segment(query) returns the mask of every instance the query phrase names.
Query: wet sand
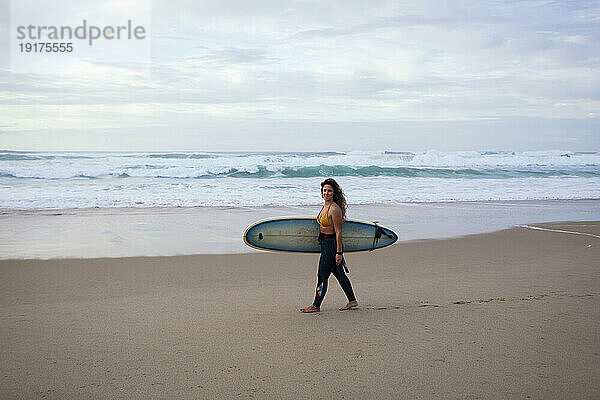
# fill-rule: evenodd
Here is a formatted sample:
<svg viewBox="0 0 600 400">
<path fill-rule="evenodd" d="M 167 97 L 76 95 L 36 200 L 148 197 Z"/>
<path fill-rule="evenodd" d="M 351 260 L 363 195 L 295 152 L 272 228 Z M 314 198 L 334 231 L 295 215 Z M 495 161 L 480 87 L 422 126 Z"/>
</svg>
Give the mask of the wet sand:
<svg viewBox="0 0 600 400">
<path fill-rule="evenodd" d="M 518 228 L 458 238 L 401 243 L 372 253 L 349 254 L 350 277 L 361 306 L 356 311 L 336 311 L 346 300 L 333 276 L 320 314 L 305 315 L 295 310 L 312 302 L 318 256 L 268 253 L 157 257 L 0 261 L 0 333 L 1 351 L 0 398 L 58 398 L 62 399 L 133 398 L 253 398 L 298 399 L 362 398 L 453 399 L 597 399 L 600 393 L 600 222 L 542 224 L 537 227 L 583 233 L 587 235 Z"/>
<path fill-rule="evenodd" d="M 312 206 L 281 206 L 246 208 L 221 207 L 109 208 L 46 210 L 0 210 L 0 259 L 98 258 L 103 257 L 166 256 L 197 254 L 228 254 L 253 252 L 241 240 L 242 234 L 250 224 L 265 218 L 297 215 L 316 216 L 322 205 Z M 447 238 L 470 234 L 492 232 L 518 225 L 551 221 L 584 221 L 600 219 L 600 200 L 586 200 L 487 201 L 483 202 L 421 203 L 350 205 L 347 218 L 369 221 L 377 221 L 398 233 L 400 241 Z"/>
</svg>

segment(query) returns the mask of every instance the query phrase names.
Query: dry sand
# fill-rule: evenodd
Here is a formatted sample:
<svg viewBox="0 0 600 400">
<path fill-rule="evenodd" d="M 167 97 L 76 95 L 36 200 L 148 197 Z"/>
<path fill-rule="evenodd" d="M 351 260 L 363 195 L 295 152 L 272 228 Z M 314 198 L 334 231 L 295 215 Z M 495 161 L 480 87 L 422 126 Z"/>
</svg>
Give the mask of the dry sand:
<svg viewBox="0 0 600 400">
<path fill-rule="evenodd" d="M 349 399 L 353 398 L 462 399 L 596 399 L 600 397 L 600 237 L 515 228 L 509 230 L 454 239 L 404 243 L 372 253 L 348 254 L 351 278 L 361 307 L 356 311 L 338 312 L 346 298 L 333 277 L 320 314 L 305 315 L 295 310 L 311 303 L 316 277 L 317 255 L 260 254 L 98 259 L 0 261 L 0 335 L 1 347 L 0 398 L 96 399 L 101 398 L 230 398 Z M 599 222 L 547 224 L 549 228 L 600 235 Z"/>
</svg>

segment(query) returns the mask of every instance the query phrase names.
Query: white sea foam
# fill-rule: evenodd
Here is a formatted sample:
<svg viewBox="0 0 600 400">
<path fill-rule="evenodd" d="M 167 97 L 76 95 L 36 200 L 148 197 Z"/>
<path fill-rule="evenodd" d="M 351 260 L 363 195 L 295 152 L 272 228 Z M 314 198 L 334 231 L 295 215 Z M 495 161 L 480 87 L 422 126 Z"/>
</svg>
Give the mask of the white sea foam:
<svg viewBox="0 0 600 400">
<path fill-rule="evenodd" d="M 445 152 L 431 150 L 420 152 L 278 153 L 43 153 L 0 151 L 0 207 L 8 209 L 114 207 L 309 205 L 320 202 L 318 186 L 325 176 L 333 176 L 343 185 L 350 202 L 356 204 L 418 202 L 565 199 L 599 198 L 600 190 L 600 152 L 541 151 L 529 152 L 477 152 L 473 151 Z"/>
</svg>

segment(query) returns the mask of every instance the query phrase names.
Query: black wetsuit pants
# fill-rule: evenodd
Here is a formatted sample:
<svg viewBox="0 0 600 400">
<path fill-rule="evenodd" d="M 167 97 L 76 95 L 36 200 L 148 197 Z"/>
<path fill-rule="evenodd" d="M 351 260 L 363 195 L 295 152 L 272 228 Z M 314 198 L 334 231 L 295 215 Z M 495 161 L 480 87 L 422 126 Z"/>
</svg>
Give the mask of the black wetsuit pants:
<svg viewBox="0 0 600 400">
<path fill-rule="evenodd" d="M 338 266 L 337 266 L 335 261 L 337 248 L 335 236 L 331 235 L 326 238 L 322 238 L 322 234 L 319 239 L 319 242 L 321 246 L 321 255 L 319 260 L 319 264 L 317 277 L 318 279 L 315 297 L 313 304 L 316 307 L 320 307 L 326 293 L 328 285 L 328 280 L 331 273 L 333 273 L 346 295 L 349 302 L 356 300 L 349 278 L 346 275 L 343 268 L 342 263 Z"/>
</svg>

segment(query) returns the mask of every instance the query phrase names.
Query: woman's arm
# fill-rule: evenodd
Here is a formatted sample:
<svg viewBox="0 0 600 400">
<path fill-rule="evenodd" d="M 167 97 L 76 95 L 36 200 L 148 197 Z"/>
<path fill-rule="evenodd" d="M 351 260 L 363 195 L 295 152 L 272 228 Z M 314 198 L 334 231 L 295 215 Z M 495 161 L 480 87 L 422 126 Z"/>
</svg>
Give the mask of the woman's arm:
<svg viewBox="0 0 600 400">
<path fill-rule="evenodd" d="M 337 207 L 335 207 L 330 214 L 331 215 L 336 237 L 336 243 L 337 247 L 336 252 L 341 254 L 336 254 L 336 265 L 340 265 L 342 258 L 343 247 L 342 236 L 342 230 L 343 222 L 341 210 Z"/>
</svg>

